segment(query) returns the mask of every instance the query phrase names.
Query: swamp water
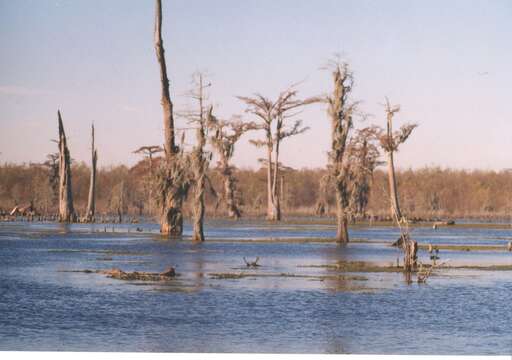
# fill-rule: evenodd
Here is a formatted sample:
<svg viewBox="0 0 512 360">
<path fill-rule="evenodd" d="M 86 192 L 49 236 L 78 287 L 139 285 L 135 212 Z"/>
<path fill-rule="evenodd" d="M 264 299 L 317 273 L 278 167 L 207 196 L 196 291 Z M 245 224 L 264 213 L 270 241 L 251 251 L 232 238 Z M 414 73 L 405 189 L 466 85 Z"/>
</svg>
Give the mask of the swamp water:
<svg viewBox="0 0 512 360">
<path fill-rule="evenodd" d="M 194 245 L 189 239 L 190 227 L 185 227 L 185 240 L 162 240 L 155 224 L 113 225 L 100 224 L 94 225 L 69 225 L 34 223 L 0 223 L 0 350 L 199 352 L 354 353 L 404 354 L 496 354 L 507 355 L 512 353 L 512 271 L 494 271 L 466 268 L 436 270 L 425 284 L 406 284 L 401 272 L 341 272 L 332 266 L 339 262 L 365 261 L 391 268 L 401 254 L 389 244 L 399 236 L 395 229 L 387 227 L 354 227 L 351 232 L 353 243 L 343 246 L 324 241 L 334 236 L 335 227 L 327 225 L 269 225 L 263 222 L 249 221 L 238 222 L 212 221 L 206 225 L 207 242 Z M 506 246 L 512 235 L 508 229 L 444 227 L 436 231 L 427 227 L 413 228 L 412 237 L 422 244 Z M 512 265 L 512 253 L 505 251 L 462 251 L 440 250 L 440 262 L 447 261 L 449 265 Z M 119 268 L 125 271 L 159 272 L 172 265 L 179 275 L 168 282 L 124 281 L 109 278 L 102 274 L 73 271 Z M 243 257 L 250 261 L 260 257 L 258 268 L 246 268 Z M 421 249 L 418 256 L 423 263 L 430 263 L 429 254 Z"/>
</svg>

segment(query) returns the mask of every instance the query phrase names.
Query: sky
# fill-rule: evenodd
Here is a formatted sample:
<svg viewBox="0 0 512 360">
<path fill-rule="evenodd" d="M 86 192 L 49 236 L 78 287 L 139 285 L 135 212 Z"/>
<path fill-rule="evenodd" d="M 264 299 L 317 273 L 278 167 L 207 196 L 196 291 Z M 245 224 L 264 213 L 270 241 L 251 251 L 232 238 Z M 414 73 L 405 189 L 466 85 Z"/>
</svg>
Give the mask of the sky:
<svg viewBox="0 0 512 360">
<path fill-rule="evenodd" d="M 512 168 L 510 153 L 512 130 L 512 48 L 509 43 L 512 32 L 512 1 L 481 1 L 249 0 L 163 0 L 163 37 L 175 110 L 185 110 L 193 105 L 185 95 L 191 88 L 191 75 L 197 71 L 204 71 L 213 85 L 209 89 L 209 101 L 221 119 L 240 114 L 247 120 L 254 120 L 236 97 L 260 93 L 272 98 L 297 81 L 300 98 L 329 93 L 332 88 L 331 74 L 322 67 L 338 52 L 351 64 L 355 76 L 354 99 L 361 101 L 361 109 L 372 116 L 365 121 L 357 121 L 356 126 L 385 125 L 384 100 L 386 96 L 403 109 L 395 118 L 396 127 L 409 121 L 420 125 L 397 153 L 396 163 L 399 168 L 420 168 L 426 166 L 496 170 Z M 139 146 L 163 143 L 159 74 L 153 43 L 154 2 L 137 0 L 75 0 L 71 1 L 19 0 L 0 0 L 0 162 L 42 162 L 48 153 L 57 151 L 57 111 L 61 109 L 72 158 L 90 163 L 90 125 L 94 122 L 100 166 L 124 164 L 132 165 L 142 158 L 132 153 Z M 301 135 L 285 140 L 281 149 L 282 163 L 295 168 L 325 166 L 330 140 L 330 127 L 324 104 L 308 106 L 298 117 L 312 129 Z M 265 151 L 247 143 L 250 138 L 261 138 L 261 133 L 254 132 L 245 135 L 235 149 L 234 165 L 255 168 Z M 185 126 L 185 120 L 177 119 L 177 126 Z"/>
</svg>

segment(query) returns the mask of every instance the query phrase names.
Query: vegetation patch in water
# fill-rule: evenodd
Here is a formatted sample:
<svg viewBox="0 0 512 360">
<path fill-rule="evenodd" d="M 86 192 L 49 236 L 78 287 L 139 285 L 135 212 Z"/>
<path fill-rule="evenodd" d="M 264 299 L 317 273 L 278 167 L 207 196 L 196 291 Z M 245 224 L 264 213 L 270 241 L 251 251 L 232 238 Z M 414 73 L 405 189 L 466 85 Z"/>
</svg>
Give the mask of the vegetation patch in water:
<svg viewBox="0 0 512 360">
<path fill-rule="evenodd" d="M 298 267 L 324 268 L 344 272 L 401 272 L 404 270 L 400 267 L 392 266 L 386 266 L 378 265 L 374 263 L 361 261 L 339 261 L 333 264 L 309 265 L 301 265 Z"/>
<path fill-rule="evenodd" d="M 507 246 L 505 245 L 462 245 L 464 244 L 456 245 L 451 245 L 442 244 L 433 246 L 433 247 L 440 250 L 459 251 L 508 251 Z M 427 250 L 430 246 L 427 244 L 418 244 L 419 248 L 423 250 Z"/>
<path fill-rule="evenodd" d="M 177 275 L 173 267 L 168 267 L 165 271 L 160 273 L 146 272 L 126 272 L 120 269 L 115 268 L 108 270 L 92 270 L 88 269 L 82 270 L 64 270 L 60 272 L 75 272 L 92 273 L 96 273 L 106 275 L 110 278 L 121 280 L 132 281 L 150 281 L 154 282 L 171 280 Z"/>
<path fill-rule="evenodd" d="M 131 255 L 144 256 L 149 255 L 151 254 L 141 252 L 127 251 L 107 250 L 85 249 L 48 249 L 47 251 L 50 253 L 91 253 L 95 254 L 116 255 Z"/>
<path fill-rule="evenodd" d="M 230 279 L 253 278 L 267 278 L 271 277 L 280 278 L 301 278 L 305 279 L 322 281 L 327 280 L 345 280 L 360 281 L 364 281 L 368 280 L 367 278 L 362 276 L 340 275 L 308 275 L 288 273 L 257 273 L 241 272 L 239 273 L 210 273 L 209 275 L 211 279 Z"/>
</svg>

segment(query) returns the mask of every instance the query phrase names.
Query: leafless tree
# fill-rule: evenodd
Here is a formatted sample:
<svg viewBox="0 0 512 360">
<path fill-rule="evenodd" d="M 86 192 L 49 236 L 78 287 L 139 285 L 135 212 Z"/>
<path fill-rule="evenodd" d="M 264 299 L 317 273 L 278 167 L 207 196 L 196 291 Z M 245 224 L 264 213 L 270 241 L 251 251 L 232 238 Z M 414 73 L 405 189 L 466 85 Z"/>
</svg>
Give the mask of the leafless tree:
<svg viewBox="0 0 512 360">
<path fill-rule="evenodd" d="M 145 200 L 148 205 L 148 213 L 153 215 L 154 203 L 154 199 L 155 175 L 154 171 L 153 156 L 164 151 L 161 146 L 153 145 L 147 146 L 141 146 L 136 150 L 132 152 L 135 154 L 141 154 L 148 159 L 149 164 L 148 167 L 148 173 L 144 176 L 143 181 L 143 186 L 145 194 Z"/>
<path fill-rule="evenodd" d="M 391 205 L 391 212 L 392 216 L 396 221 L 401 231 L 400 243 L 404 252 L 404 269 L 409 273 L 416 264 L 417 243 L 409 237 L 408 222 L 401 212 L 395 173 L 394 162 L 394 152 L 398 151 L 398 147 L 408 139 L 412 132 L 417 126 L 416 124 L 408 124 L 404 125 L 397 131 L 393 133 L 392 121 L 395 114 L 400 111 L 400 105 L 391 105 L 387 97 L 385 107 L 387 122 L 387 127 L 385 131 L 381 129 L 381 134 L 379 138 L 382 149 L 386 152 L 388 160 L 388 177 L 389 193 Z"/>
<path fill-rule="evenodd" d="M 204 241 L 204 231 L 203 227 L 204 223 L 205 207 L 204 201 L 207 177 L 206 173 L 208 169 L 211 155 L 207 153 L 205 149 L 208 133 L 208 125 L 207 127 L 208 114 L 211 114 L 211 109 L 206 109 L 206 95 L 204 89 L 210 86 L 210 83 L 204 83 L 204 75 L 198 71 L 193 77 L 194 89 L 188 93 L 188 96 L 197 102 L 198 106 L 197 110 L 183 112 L 181 115 L 187 119 L 189 124 L 193 125 L 196 133 L 196 143 L 190 154 L 191 174 L 191 179 L 193 194 L 193 230 L 192 241 Z"/>
<path fill-rule="evenodd" d="M 58 146 L 59 144 L 59 222 L 76 222 L 76 215 L 73 204 L 73 198 L 71 176 L 71 160 L 66 138 L 60 111 L 58 111 L 59 137 Z"/>
<path fill-rule="evenodd" d="M 127 212 L 127 205 L 126 197 L 127 199 L 126 189 L 124 181 L 122 181 L 117 184 L 112 188 L 110 200 L 110 209 L 111 213 L 115 213 L 117 216 L 117 222 L 122 224 L 123 219 L 123 215 Z"/>
<path fill-rule="evenodd" d="M 208 126 L 213 134 L 209 138 L 211 144 L 219 158 L 218 164 L 217 168 L 223 179 L 224 185 L 224 193 L 223 198 L 230 218 L 238 219 L 242 216 L 237 196 L 236 179 L 234 175 L 234 167 L 229 164 L 234 152 L 235 145 L 242 135 L 251 130 L 258 129 L 257 125 L 253 122 L 244 122 L 239 118 L 235 118 L 229 121 L 218 120 L 213 114 L 213 110 L 211 107 L 208 116 Z"/>
<path fill-rule="evenodd" d="M 87 207 L 85 219 L 86 222 L 95 222 L 95 213 L 96 207 L 95 203 L 96 191 L 96 183 L 97 161 L 97 151 L 95 147 L 95 138 L 94 125 L 92 125 L 91 140 L 91 172 L 89 192 L 88 199 Z"/>
<path fill-rule="evenodd" d="M 379 160 L 380 154 L 379 150 L 375 142 L 379 130 L 373 126 L 361 129 L 355 131 L 355 135 L 351 137 L 349 145 L 349 158 L 351 178 L 350 189 L 350 206 L 352 214 L 356 217 L 362 218 L 366 217 L 366 209 L 368 204 L 373 174 L 376 167 L 382 164 Z"/>
<path fill-rule="evenodd" d="M 50 205 L 53 206 L 55 205 L 59 196 L 59 171 L 60 167 L 59 162 L 59 152 L 55 152 L 57 153 L 52 153 L 47 155 L 47 159 L 42 165 L 46 166 L 48 177 L 48 183 L 51 189 L 51 198 Z"/>
<path fill-rule="evenodd" d="M 319 183 L 319 187 L 316 205 L 315 206 L 315 214 L 319 216 L 323 216 L 329 212 L 329 204 L 328 197 L 330 186 L 331 185 L 329 176 L 330 170 L 326 175 L 321 177 Z"/>
<path fill-rule="evenodd" d="M 183 231 L 183 219 L 182 210 L 183 200 L 186 194 L 187 182 L 186 170 L 182 167 L 186 164 L 183 154 L 175 144 L 175 129 L 173 113 L 173 105 L 171 101 L 169 87 L 169 81 L 168 77 L 161 31 L 162 23 L 162 9 L 161 0 L 156 0 L 155 30 L 154 33 L 156 54 L 160 69 L 161 87 L 161 101 L 163 109 L 164 139 L 165 161 L 158 173 L 158 186 L 157 202 L 160 207 L 160 233 L 173 236 L 181 236 Z"/>
<path fill-rule="evenodd" d="M 278 165 L 279 159 L 281 141 L 286 138 L 301 134 L 308 130 L 308 127 L 302 127 L 302 120 L 295 120 L 291 126 L 287 126 L 287 120 L 296 115 L 296 110 L 301 107 L 312 103 L 319 100 L 315 99 L 297 100 L 297 92 L 293 87 L 282 92 L 275 101 L 265 97 L 261 94 L 257 94 L 252 97 L 237 97 L 247 105 L 247 112 L 253 114 L 260 122 L 260 128 L 264 130 L 265 134 L 265 140 L 251 140 L 251 143 L 257 147 L 266 147 L 267 151 L 267 160 L 269 164 L 275 164 L 267 167 L 267 219 L 275 221 L 281 220 L 281 212 L 279 188 L 278 189 L 279 169 Z"/>
<path fill-rule="evenodd" d="M 400 105 L 391 105 L 388 99 L 386 98 L 385 108 L 387 120 L 387 127 L 385 131 L 381 129 L 381 133 L 379 137 L 380 145 L 387 155 L 389 193 L 391 204 L 391 214 L 393 218 L 396 217 L 397 221 L 401 221 L 403 216 L 400 207 L 394 164 L 394 152 L 398 151 L 398 147 L 408 139 L 412 132 L 417 126 L 416 124 L 405 124 L 397 131 L 393 133 L 392 121 L 395 114 L 400 111 Z"/>
<path fill-rule="evenodd" d="M 162 147 L 160 146 L 155 145 L 152 145 L 148 146 L 142 146 L 137 149 L 137 150 L 133 151 L 134 154 L 141 154 L 149 159 L 149 173 L 152 174 L 153 172 L 153 155 L 164 151 Z"/>
</svg>

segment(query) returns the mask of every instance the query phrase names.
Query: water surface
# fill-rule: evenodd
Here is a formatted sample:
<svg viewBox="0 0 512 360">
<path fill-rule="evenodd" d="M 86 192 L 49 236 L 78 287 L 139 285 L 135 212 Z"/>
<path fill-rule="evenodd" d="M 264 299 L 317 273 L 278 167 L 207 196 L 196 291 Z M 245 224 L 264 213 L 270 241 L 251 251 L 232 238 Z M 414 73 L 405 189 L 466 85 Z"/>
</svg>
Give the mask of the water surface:
<svg viewBox="0 0 512 360">
<path fill-rule="evenodd" d="M 366 241 L 343 246 L 324 242 L 253 241 L 271 239 L 332 238 L 336 229 L 328 225 L 270 225 L 264 222 L 246 221 L 237 223 L 217 220 L 207 223 L 205 244 L 194 244 L 189 241 L 190 227 L 186 227 L 184 240 L 167 240 L 160 237 L 155 224 L 113 225 L 66 225 L 39 223 L 0 223 L 0 350 L 133 351 L 178 352 L 257 352 L 422 354 L 512 354 L 512 313 L 508 302 L 512 293 L 512 271 L 440 270 L 423 285 L 415 284 L 407 285 L 401 273 L 360 273 L 356 279 L 321 278 L 340 274 L 327 268 L 310 266 L 359 260 L 393 264 L 400 253 L 388 245 L 398 237 L 398 231 L 388 227 L 355 227 L 350 237 Z M 412 236 L 421 243 L 448 244 L 505 245 L 512 237 L 509 230 L 458 228 L 416 228 Z M 162 272 L 170 264 L 180 273 L 176 280 L 163 284 L 119 281 L 96 273 L 67 272 L 71 270 L 120 268 L 126 271 Z M 512 264 L 512 254 L 504 251 L 443 251 L 440 256 L 454 264 Z M 248 273 L 272 275 L 235 279 L 214 279 L 213 273 Z M 257 255 L 262 266 L 252 271 L 245 267 L 243 257 L 253 260 Z M 420 260 L 428 262 L 428 253 L 420 252 Z M 303 275 L 308 277 L 284 277 L 279 274 Z"/>
</svg>

